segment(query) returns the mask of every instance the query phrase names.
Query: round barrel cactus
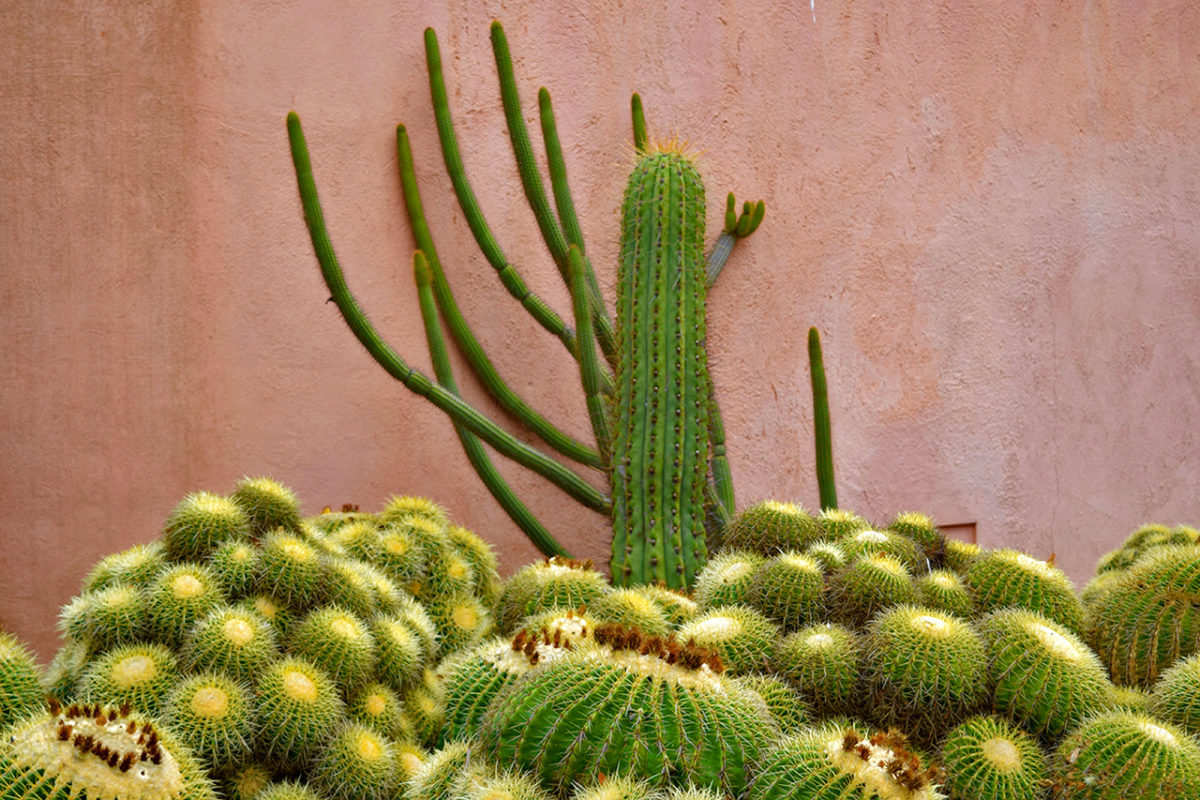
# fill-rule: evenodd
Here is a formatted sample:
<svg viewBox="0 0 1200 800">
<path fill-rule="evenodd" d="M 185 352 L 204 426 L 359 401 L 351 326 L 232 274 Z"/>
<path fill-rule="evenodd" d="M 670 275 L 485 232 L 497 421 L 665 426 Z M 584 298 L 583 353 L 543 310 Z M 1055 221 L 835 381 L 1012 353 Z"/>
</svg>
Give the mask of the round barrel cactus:
<svg viewBox="0 0 1200 800">
<path fill-rule="evenodd" d="M 822 532 L 815 518 L 799 505 L 775 500 L 766 500 L 744 510 L 722 530 L 722 547 L 750 551 L 765 555 L 771 555 L 792 550 L 802 550 L 820 538 Z"/>
<path fill-rule="evenodd" d="M 873 620 L 867 633 L 864 664 L 864 678 L 868 693 L 866 713 L 883 727 L 895 726 L 922 741 L 933 742 L 944 731 L 974 713 L 987 698 L 987 659 L 983 640 L 968 623 L 950 614 L 916 606 L 900 606 L 882 613 Z"/>
<path fill-rule="evenodd" d="M 21 720 L 0 739 L 0 797 L 4 800 L 45 800 L 50 797 L 87 800 L 217 800 L 212 783 L 186 746 L 178 742 L 169 730 L 160 727 L 156 720 L 130 709 L 129 705 L 85 704 L 61 705 L 53 701 L 48 709 Z"/>
<path fill-rule="evenodd" d="M 1051 762 L 1052 797 L 1056 800 L 1192 800 L 1200 796 L 1200 745 L 1183 731 L 1168 723 L 1136 713 L 1114 711 L 1092 717 L 1062 741 Z"/>
<path fill-rule="evenodd" d="M 1200 548 L 1189 546 L 1171 546 L 1157 549 L 1138 561 L 1123 577 L 1089 605 L 1085 638 L 1108 668 L 1114 683 L 1148 687 L 1177 661 L 1200 650 L 1200 607 L 1194 600 L 1200 596 Z"/>
<path fill-rule="evenodd" d="M 598 646 L 580 649 L 529 672 L 495 700 L 478 734 L 484 755 L 496 763 L 513 764 L 534 774 L 548 790 L 559 791 L 598 772 L 607 775 L 622 774 L 662 786 L 687 780 L 737 796 L 744 790 L 751 766 L 778 731 L 761 697 L 723 677 L 714 653 L 667 638 L 649 637 L 634 629 L 609 624 L 594 631 Z"/>
<path fill-rule="evenodd" d="M 972 561 L 965 574 L 965 581 L 979 612 L 983 613 L 1014 606 L 1037 612 L 1078 634 L 1082 629 L 1082 606 L 1070 581 L 1062 571 L 1047 562 L 1010 549 L 1002 549 L 980 556 Z"/>
<path fill-rule="evenodd" d="M 1066 628 L 1034 612 L 1013 608 L 994 612 L 979 622 L 979 628 L 988 646 L 989 672 L 994 688 L 993 697 L 996 710 L 1007 715 L 1030 732 L 1054 740 L 1073 727 L 1088 714 L 1103 707 L 1109 680 L 1099 660 L 1086 644 Z"/>
<path fill-rule="evenodd" d="M 936 771 L 923 764 L 920 758 L 908 748 L 903 736 L 894 732 L 869 735 L 862 728 L 827 723 L 802 733 L 780 739 L 764 755 L 745 796 L 746 800 L 908 800 L 939 800 L 944 797 L 936 781 Z"/>
<path fill-rule="evenodd" d="M 941 748 L 945 773 L 944 787 L 951 800 L 1041 800 L 1048 773 L 1046 759 L 1036 740 L 1004 719 L 992 716 L 978 716 L 970 719 L 950 731 L 946 736 Z"/>
</svg>

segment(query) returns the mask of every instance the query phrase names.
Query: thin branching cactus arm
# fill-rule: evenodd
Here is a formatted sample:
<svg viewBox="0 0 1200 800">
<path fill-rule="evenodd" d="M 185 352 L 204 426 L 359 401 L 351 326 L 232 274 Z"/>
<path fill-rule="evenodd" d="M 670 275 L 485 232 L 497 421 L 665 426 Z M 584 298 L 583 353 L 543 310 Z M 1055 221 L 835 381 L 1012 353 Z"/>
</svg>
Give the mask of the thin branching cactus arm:
<svg viewBox="0 0 1200 800">
<path fill-rule="evenodd" d="M 320 267 L 331 296 L 351 330 L 376 361 L 391 375 L 412 391 L 424 397 L 504 455 L 541 475 L 587 507 L 606 513 L 610 510 L 609 498 L 563 465 L 521 442 L 462 400 L 407 364 L 378 334 L 349 290 L 329 238 L 318 196 L 309 156 L 298 115 L 291 111 L 288 116 L 289 141 L 305 218 Z"/>
<path fill-rule="evenodd" d="M 583 274 L 587 296 L 593 319 L 592 329 L 596 331 L 598 344 L 609 360 L 600 374 L 601 384 L 606 394 L 612 394 L 613 380 L 610 368 L 612 353 L 604 349 L 614 347 L 612 339 L 612 318 L 604 302 L 595 273 L 586 252 L 581 228 L 578 221 L 567 179 L 566 168 L 549 93 L 543 86 L 539 91 L 539 116 L 547 158 L 553 194 L 566 239 L 578 248 L 582 258 Z"/>
<path fill-rule="evenodd" d="M 397 133 L 398 157 L 403 194 L 417 245 L 426 255 L 432 276 L 434 293 L 439 309 L 459 347 L 490 394 L 506 409 L 551 447 L 565 456 L 585 465 L 598 468 L 603 466 L 596 450 L 560 431 L 511 390 L 497 372 L 460 312 L 444 274 L 425 218 L 415 175 L 415 169 L 406 131 L 401 125 Z"/>
<path fill-rule="evenodd" d="M 745 202 L 740 216 L 736 211 L 736 198 L 732 192 L 728 194 L 725 218 L 725 226 L 707 257 L 707 283 L 711 287 L 716 281 L 738 241 L 749 236 L 757 230 L 765 215 L 765 203 L 761 199 L 756 203 Z"/>
<path fill-rule="evenodd" d="M 460 153 L 444 81 L 440 51 L 435 34 L 431 28 L 425 31 L 426 62 L 428 67 L 430 88 L 438 134 L 445 164 L 457 199 L 470 229 L 483 255 L 497 272 L 506 288 L 544 328 L 560 339 L 573 355 L 576 349 L 574 330 L 538 296 L 530 290 L 514 264 L 509 261 L 487 222 L 467 177 Z"/>
<path fill-rule="evenodd" d="M 602 391 L 602 363 L 596 352 L 596 347 L 593 340 L 591 305 L 587 279 L 588 270 L 580 248 L 572 242 L 568 251 L 568 275 L 571 282 L 570 287 L 580 345 L 579 360 L 582 386 L 589 417 L 595 433 L 599 449 L 604 463 L 612 464 L 612 441 L 608 418 L 609 414 Z"/>
<path fill-rule="evenodd" d="M 548 556 L 570 556 L 569 552 L 561 545 L 518 497 L 495 467 L 479 439 L 460 423 L 455 422 L 454 427 L 469 461 L 495 500 L 542 554 Z M 449 391 L 458 394 L 449 357 L 441 331 L 432 288 L 432 275 L 423 253 L 419 249 L 414 256 L 414 275 L 418 290 L 420 308 L 432 361 L 438 382 Z"/>
</svg>

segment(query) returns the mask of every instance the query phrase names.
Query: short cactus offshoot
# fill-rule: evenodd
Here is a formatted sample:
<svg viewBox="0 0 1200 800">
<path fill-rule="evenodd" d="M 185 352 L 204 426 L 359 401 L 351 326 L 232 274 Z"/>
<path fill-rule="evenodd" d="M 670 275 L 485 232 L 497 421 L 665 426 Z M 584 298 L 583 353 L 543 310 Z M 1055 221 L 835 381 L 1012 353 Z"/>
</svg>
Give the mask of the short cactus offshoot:
<svg viewBox="0 0 1200 800">
<path fill-rule="evenodd" d="M 546 556 L 566 555 L 566 551 L 508 486 L 483 449 L 483 443 L 544 477 L 586 507 L 610 517 L 613 528 L 611 570 L 615 583 L 629 585 L 661 581 L 673 588 L 689 586 L 707 558 L 707 537 L 733 514 L 734 498 L 722 425 L 705 359 L 705 294 L 727 260 L 735 242 L 753 233 L 763 219 L 764 203 L 745 203 L 739 215 L 733 194 L 728 197 L 725 228 L 708 257 L 704 256 L 705 191 L 691 158 L 674 147 L 654 148 L 648 144 L 640 98 L 633 96 L 634 139 L 638 157 L 624 200 L 615 320 L 604 306 L 567 185 L 565 164 L 547 91 L 539 91 L 539 112 L 551 180 L 553 209 L 544 189 L 524 121 L 506 38 L 498 22 L 490 28 L 505 113 L 524 190 L 549 250 L 571 294 L 574 327 L 529 290 L 492 234 L 466 177 L 454 131 L 436 36 L 427 29 L 425 39 L 431 93 L 444 159 L 460 205 L 478 244 L 506 287 L 544 328 L 561 340 L 579 366 L 595 446 L 568 436 L 531 408 L 501 378 L 460 313 L 442 269 L 424 215 L 405 127 L 399 126 L 397 142 L 404 198 L 416 240 L 414 272 L 436 380 L 411 369 L 379 336 L 348 289 L 327 232 L 298 115 L 288 114 L 288 130 L 302 205 L 318 261 L 334 302 L 359 340 L 388 373 L 450 415 L 469 460 L 496 501 Z M 439 314 L 484 387 L 505 410 L 569 463 L 604 473 L 609 491 L 599 491 L 565 464 L 520 441 L 460 398 L 438 322 Z"/>
</svg>

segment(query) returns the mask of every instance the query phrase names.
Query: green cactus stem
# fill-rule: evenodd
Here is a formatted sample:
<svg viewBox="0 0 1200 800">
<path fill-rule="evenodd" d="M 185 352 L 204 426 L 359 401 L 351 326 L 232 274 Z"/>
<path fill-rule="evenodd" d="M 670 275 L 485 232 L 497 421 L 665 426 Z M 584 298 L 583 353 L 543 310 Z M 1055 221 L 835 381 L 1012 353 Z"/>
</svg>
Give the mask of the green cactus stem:
<svg viewBox="0 0 1200 800">
<path fill-rule="evenodd" d="M 808 333 L 808 344 L 814 411 L 814 437 L 816 453 L 816 465 L 821 509 L 837 509 L 837 498 L 834 480 L 831 428 L 825 369 L 818 330 L 813 326 Z"/>
<path fill-rule="evenodd" d="M 450 112 L 436 36 L 431 29 L 425 32 L 426 58 L 430 79 L 430 86 L 436 123 L 445 163 L 456 195 L 470 229 L 484 255 L 497 272 L 505 287 L 545 329 L 560 339 L 571 352 L 575 349 L 575 334 L 543 300 L 529 290 L 516 268 L 507 258 L 488 225 L 467 178 L 461 158 Z"/>
<path fill-rule="evenodd" d="M 424 253 L 430 271 L 432 287 L 438 308 L 460 349 L 485 387 L 501 406 L 523 422 L 547 444 L 565 456 L 588 466 L 599 467 L 601 463 L 598 454 L 591 448 L 559 431 L 511 390 L 499 375 L 472 332 L 458 307 L 443 271 L 425 218 L 406 130 L 400 125 L 397 135 L 398 158 L 403 195 L 418 249 Z"/>
<path fill-rule="evenodd" d="M 314 247 L 332 298 L 360 342 L 386 371 L 412 391 L 428 400 L 502 454 L 537 472 L 586 506 L 601 511 L 608 510 L 609 502 L 604 495 L 564 466 L 516 439 L 458 397 L 410 366 L 381 339 L 349 290 L 328 236 L 312 173 L 311 163 L 298 116 L 294 112 L 288 115 L 288 129 L 301 197 Z M 398 137 L 405 137 L 403 126 L 398 129 Z"/>
<path fill-rule="evenodd" d="M 724 267 L 738 240 L 752 234 L 761 223 L 765 215 L 765 203 L 761 199 L 756 203 L 744 202 L 742 213 L 738 214 L 736 208 L 736 199 L 733 193 L 728 194 L 724 228 L 706 259 L 706 280 L 709 287 L 713 286 Z"/>
<path fill-rule="evenodd" d="M 631 110 L 634 148 L 640 153 L 647 149 L 648 142 L 646 124 L 642 100 L 639 94 L 635 92 L 632 96 L 631 101 Z"/>
<path fill-rule="evenodd" d="M 547 156 L 547 160 L 556 207 L 568 241 L 580 251 L 582 258 L 582 270 L 587 290 L 586 303 L 593 315 L 591 326 L 602 351 L 609 360 L 604 366 L 609 367 L 614 356 L 612 349 L 612 321 L 608 315 L 594 271 L 584 253 L 585 249 L 582 232 L 575 210 L 567 179 L 566 166 L 548 91 L 544 87 L 539 90 L 539 115 Z M 612 377 L 607 368 L 604 373 L 606 393 L 612 394 Z M 568 271 L 568 287 L 572 278 Z"/>
<path fill-rule="evenodd" d="M 613 526 L 612 571 L 617 583 L 664 582 L 674 588 L 688 586 L 707 557 L 707 535 L 728 521 L 735 506 L 722 422 L 706 364 L 704 312 L 705 293 L 737 241 L 753 233 L 766 213 L 764 203 L 744 203 L 739 216 L 732 194 L 724 232 L 707 258 L 703 255 L 704 190 L 693 167 L 679 153 L 650 152 L 640 97 L 632 100 L 635 146 L 643 159 L 686 164 L 686 177 L 657 184 L 654 176 L 631 192 L 633 208 L 644 211 L 644 228 L 633 211 L 626 225 L 626 264 L 619 272 L 617 317 L 625 314 L 621 332 L 604 304 L 569 189 L 566 164 L 548 91 L 538 91 L 538 110 L 553 199 L 547 195 L 525 121 L 507 41 L 500 23 L 492 24 L 491 35 L 502 104 L 522 186 L 546 246 L 571 294 L 574 328 L 530 290 L 488 226 L 468 179 L 454 130 L 436 34 L 425 31 L 426 60 L 434 112 L 444 162 L 466 221 L 479 247 L 507 289 L 541 326 L 561 340 L 580 369 L 595 446 L 566 435 L 530 407 L 499 375 L 458 308 L 426 222 L 405 126 L 396 128 L 402 192 L 417 247 L 414 270 L 436 381 L 412 368 L 379 336 L 350 292 L 328 236 L 299 119 L 294 112 L 288 115 L 289 138 L 303 209 L 319 264 L 332 299 L 356 337 L 387 373 L 449 415 L 474 469 L 504 510 L 543 553 L 552 557 L 567 553 L 509 487 L 482 447 L 486 445 L 551 482 L 587 508 L 609 516 Z M 568 463 L 564 464 L 521 440 L 460 399 L 438 323 L 442 320 L 480 383 L 507 413 Z M 573 470 L 572 464 L 598 470 L 608 478 L 607 493 Z M 648 274 L 645 267 L 662 257 L 662 270 Z"/>
<path fill-rule="evenodd" d="M 454 427 L 469 461 L 493 497 L 517 524 L 539 551 L 548 556 L 569 555 L 515 493 L 496 468 L 479 439 L 463 425 L 456 422 Z M 458 391 L 438 320 L 431 289 L 432 278 L 423 253 L 418 250 L 414 256 L 414 271 L 418 288 L 419 303 L 435 373 L 438 383 L 457 396 Z"/>
<path fill-rule="evenodd" d="M 704 187 L 690 159 L 680 152 L 668 150 L 645 154 L 638 162 L 627 185 L 623 207 L 622 243 L 618 274 L 618 336 L 621 350 L 617 373 L 618 420 L 615 428 L 612 478 L 614 535 L 611 562 L 614 582 L 626 584 L 665 580 L 671 585 L 688 585 L 705 559 L 704 501 L 708 466 L 708 402 L 703 393 L 708 384 L 703 253 L 704 227 Z"/>
<path fill-rule="evenodd" d="M 602 383 L 601 363 L 596 354 L 592 339 L 592 321 L 589 311 L 587 277 L 590 272 L 579 247 L 572 243 L 568 256 L 568 269 L 576 323 L 580 334 L 578 359 L 587 410 L 595 433 L 599 450 L 605 462 L 610 463 L 612 455 L 612 441 L 605 400 L 601 393 Z"/>
</svg>

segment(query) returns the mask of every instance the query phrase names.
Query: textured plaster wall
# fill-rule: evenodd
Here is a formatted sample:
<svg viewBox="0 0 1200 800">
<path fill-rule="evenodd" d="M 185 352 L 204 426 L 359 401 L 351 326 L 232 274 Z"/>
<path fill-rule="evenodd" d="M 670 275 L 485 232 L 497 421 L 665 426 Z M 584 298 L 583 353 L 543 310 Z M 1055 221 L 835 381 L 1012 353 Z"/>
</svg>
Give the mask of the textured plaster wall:
<svg viewBox="0 0 1200 800">
<path fill-rule="evenodd" d="M 440 161 L 425 79 L 421 29 L 437 28 L 465 160 L 490 223 L 530 284 L 560 311 L 570 307 L 521 196 L 498 102 L 487 32 L 492 17 L 506 24 L 531 125 L 537 86 L 551 89 L 590 252 L 611 297 L 617 207 L 630 158 L 628 96 L 641 91 L 655 133 L 686 138 L 702 156 L 715 232 L 726 191 L 768 202 L 764 227 L 737 251 L 710 297 L 710 348 L 741 505 L 772 496 L 816 505 L 805 331 L 821 327 L 828 363 L 841 501 L 874 519 L 917 508 L 945 523 L 976 522 L 979 541 L 1051 555 L 1081 584 L 1099 556 L 1144 520 L 1200 523 L 1200 269 L 1200 12 L 1191 0 L 1159 2 L 806 2 L 572 3 L 208 0 L 194 3 L 73 1 L 14 4 L 0 19 L 0 348 L 0 624 L 51 656 L 56 612 L 99 556 L 155 537 L 167 512 L 189 490 L 228 491 L 243 474 L 271 474 L 296 489 L 310 512 L 349 501 L 375 510 L 391 492 L 428 494 L 495 545 L 508 571 L 536 555 L 475 479 L 443 415 L 390 380 L 359 347 L 329 304 L 303 226 L 283 125 L 289 108 L 302 114 L 333 235 L 351 285 L 384 335 L 421 370 L 429 369 L 410 271 L 412 246 L 397 186 L 393 124 L 408 124 L 433 232 L 462 307 L 510 382 L 573 434 L 587 435 L 579 381 L 561 347 L 511 302 L 471 243 Z M 502 465 L 517 490 L 575 553 L 606 561 L 606 525 L 523 470 Z M 495 413 L 470 383 L 465 394 Z"/>
</svg>

